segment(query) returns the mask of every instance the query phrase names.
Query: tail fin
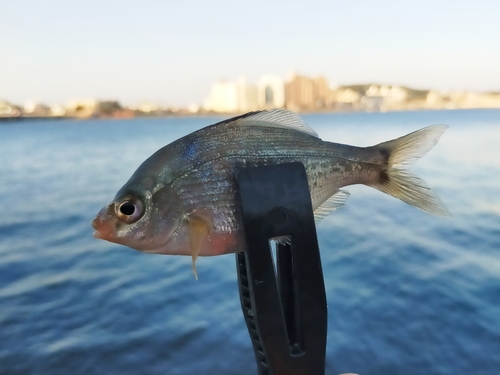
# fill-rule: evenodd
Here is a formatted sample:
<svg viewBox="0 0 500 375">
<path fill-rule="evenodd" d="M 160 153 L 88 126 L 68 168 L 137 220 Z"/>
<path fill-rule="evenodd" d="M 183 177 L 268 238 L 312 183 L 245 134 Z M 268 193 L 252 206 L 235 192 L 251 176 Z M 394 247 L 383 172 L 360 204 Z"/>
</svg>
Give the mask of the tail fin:
<svg viewBox="0 0 500 375">
<path fill-rule="evenodd" d="M 441 199 L 430 189 L 424 181 L 407 170 L 416 160 L 426 154 L 437 142 L 440 137 L 449 126 L 443 125 L 435 125 L 414 132 L 400 138 L 379 144 L 372 147 L 379 151 L 386 159 L 385 167 L 380 173 L 379 181 L 371 186 L 385 193 L 393 196 L 428 213 L 439 216 L 451 216 Z"/>
</svg>

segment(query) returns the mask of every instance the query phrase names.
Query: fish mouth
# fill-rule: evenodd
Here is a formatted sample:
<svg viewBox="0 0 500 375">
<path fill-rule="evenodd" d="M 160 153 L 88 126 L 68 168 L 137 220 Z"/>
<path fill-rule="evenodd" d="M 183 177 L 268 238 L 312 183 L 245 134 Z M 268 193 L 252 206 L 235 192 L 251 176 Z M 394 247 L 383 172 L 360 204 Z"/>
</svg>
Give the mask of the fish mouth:
<svg viewBox="0 0 500 375">
<path fill-rule="evenodd" d="M 106 210 L 104 208 L 91 222 L 92 227 L 96 230 L 92 233 L 94 238 L 102 239 L 110 241 L 115 238 L 115 229 L 109 221 L 110 217 L 111 216 L 106 213 L 102 211 Z"/>
<path fill-rule="evenodd" d="M 94 238 L 103 239 L 103 222 L 101 218 L 99 217 L 95 217 L 91 222 L 92 227 L 96 230 L 93 232 L 93 236 Z"/>
<path fill-rule="evenodd" d="M 91 223 L 92 227 L 96 230 L 93 232 L 93 236 L 96 238 L 100 238 L 100 230 L 102 226 L 102 218 L 101 220 L 98 216 L 91 221 Z"/>
</svg>

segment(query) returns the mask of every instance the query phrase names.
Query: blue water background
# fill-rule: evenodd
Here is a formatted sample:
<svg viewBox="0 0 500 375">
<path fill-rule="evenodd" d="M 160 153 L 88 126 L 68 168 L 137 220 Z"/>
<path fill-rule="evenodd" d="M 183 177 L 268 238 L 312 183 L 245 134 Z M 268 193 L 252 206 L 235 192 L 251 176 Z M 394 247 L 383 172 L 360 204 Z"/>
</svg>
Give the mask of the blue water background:
<svg viewBox="0 0 500 375">
<path fill-rule="evenodd" d="M 145 254 L 93 238 L 89 220 L 109 201 L 142 161 L 159 148 L 185 134 L 218 121 L 217 117 L 197 118 L 65 121 L 29 121 L 0 123 L 0 374 L 257 374 L 254 355 L 239 303 L 234 255 L 198 259 L 199 282 L 192 277 L 191 258 Z M 500 374 L 500 110 L 494 110 L 440 111 L 304 115 L 305 120 L 326 140 L 363 146 L 379 143 L 431 124 L 444 123 L 451 125 L 436 147 L 412 168 L 440 195 L 454 217 L 435 218 L 366 186 L 347 187 L 351 194 L 346 206 L 326 218 L 318 227 L 329 309 L 326 373 L 356 372 L 362 374 L 444 374 Z"/>
</svg>

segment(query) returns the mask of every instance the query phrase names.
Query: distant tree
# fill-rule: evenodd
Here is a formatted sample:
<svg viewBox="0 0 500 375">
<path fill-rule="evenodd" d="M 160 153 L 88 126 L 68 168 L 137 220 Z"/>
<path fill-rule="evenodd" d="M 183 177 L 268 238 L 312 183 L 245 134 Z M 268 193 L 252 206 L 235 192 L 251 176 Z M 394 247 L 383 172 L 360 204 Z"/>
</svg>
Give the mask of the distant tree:
<svg viewBox="0 0 500 375">
<path fill-rule="evenodd" d="M 372 87 L 372 84 L 361 84 L 357 85 L 353 85 L 341 86 L 337 89 L 346 90 L 344 89 L 349 89 L 357 93 L 361 96 L 365 95 L 366 92 L 371 85 Z"/>
<path fill-rule="evenodd" d="M 103 115 L 110 115 L 117 111 L 121 110 L 123 108 L 122 107 L 118 101 L 101 101 L 103 102 L 99 102 L 98 108 L 98 112 Z"/>
<path fill-rule="evenodd" d="M 405 87 L 408 93 L 408 100 L 424 100 L 426 99 L 429 92 L 429 90 L 418 90 Z"/>
</svg>

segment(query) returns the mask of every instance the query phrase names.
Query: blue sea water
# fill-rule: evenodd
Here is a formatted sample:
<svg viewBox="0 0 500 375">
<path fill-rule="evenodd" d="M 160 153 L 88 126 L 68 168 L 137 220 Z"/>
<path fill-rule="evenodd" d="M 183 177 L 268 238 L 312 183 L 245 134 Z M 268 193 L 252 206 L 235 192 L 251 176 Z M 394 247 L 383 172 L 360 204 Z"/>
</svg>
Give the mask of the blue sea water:
<svg viewBox="0 0 500 375">
<path fill-rule="evenodd" d="M 254 354 L 240 307 L 234 254 L 198 259 L 199 282 L 192 277 L 190 258 L 146 254 L 92 238 L 91 219 L 113 196 L 143 160 L 159 148 L 181 136 L 220 119 L 211 117 L 201 118 L 65 121 L 29 121 L 0 123 L 0 374 L 257 374 Z M 445 374 L 500 374 L 500 110 L 494 110 L 404 112 L 304 115 L 305 120 L 326 140 L 363 146 L 389 140 L 430 124 L 447 123 L 450 127 L 435 148 L 412 168 L 441 196 L 454 217 L 435 218 L 370 188 L 360 186 L 347 187 L 351 194 L 346 206 L 330 215 L 317 227 L 328 301 L 328 339 L 326 355 L 326 374 L 353 372 L 361 374 Z"/>
</svg>

